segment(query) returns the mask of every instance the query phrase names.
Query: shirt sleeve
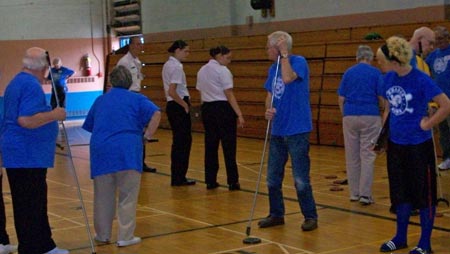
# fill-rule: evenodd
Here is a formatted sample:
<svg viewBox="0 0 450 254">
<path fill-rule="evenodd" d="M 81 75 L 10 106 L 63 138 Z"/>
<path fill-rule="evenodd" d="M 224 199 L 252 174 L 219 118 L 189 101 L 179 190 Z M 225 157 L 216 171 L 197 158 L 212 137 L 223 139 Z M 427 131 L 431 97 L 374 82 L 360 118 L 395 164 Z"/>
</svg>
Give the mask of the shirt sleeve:
<svg viewBox="0 0 450 254">
<path fill-rule="evenodd" d="M 64 67 L 64 71 L 66 76 L 69 77 L 73 75 L 74 73 L 74 71 L 73 70 L 66 67 Z"/>
<path fill-rule="evenodd" d="M 160 111 L 160 108 L 146 97 L 142 95 L 141 97 L 140 95 L 140 105 L 141 113 L 140 115 L 144 117 L 140 118 L 143 120 L 142 125 L 147 125 L 150 120 L 153 116 L 153 115 L 156 111 Z"/>
<path fill-rule="evenodd" d="M 305 59 L 306 58 L 304 58 L 300 56 L 294 56 L 289 59 L 291 64 L 291 66 L 294 71 L 301 80 L 304 80 L 308 78 L 309 72 L 307 63 Z"/>
<path fill-rule="evenodd" d="M 225 67 L 221 70 L 219 78 L 219 80 L 223 87 L 223 90 L 227 90 L 228 89 L 233 88 L 233 76 L 229 69 Z"/>
<path fill-rule="evenodd" d="M 183 79 L 184 75 L 183 70 L 181 66 L 175 66 L 169 74 L 169 84 L 183 84 Z"/>
<path fill-rule="evenodd" d="M 30 85 L 29 88 L 25 89 L 22 90 L 22 95 L 19 107 L 18 117 L 25 116 L 32 116 L 38 113 L 43 112 L 47 112 L 51 110 L 49 106 L 45 105 L 47 104 L 41 100 L 39 95 L 43 92 L 42 91 L 40 85 L 35 84 L 37 85 Z"/>
<path fill-rule="evenodd" d="M 345 72 L 340 83 L 339 87 L 337 91 L 338 95 L 341 96 L 345 97 L 346 93 L 346 88 L 347 72 Z"/>
<path fill-rule="evenodd" d="M 98 98 L 97 99 L 92 106 L 89 111 L 82 126 L 83 129 L 87 131 L 92 133 L 94 124 L 94 116 L 97 102 Z"/>
<path fill-rule="evenodd" d="M 423 90 L 425 94 L 425 98 L 429 101 L 430 101 L 436 96 L 442 93 L 444 93 L 443 92 L 439 86 L 430 78 L 428 76 L 424 76 L 424 88 Z"/>
</svg>

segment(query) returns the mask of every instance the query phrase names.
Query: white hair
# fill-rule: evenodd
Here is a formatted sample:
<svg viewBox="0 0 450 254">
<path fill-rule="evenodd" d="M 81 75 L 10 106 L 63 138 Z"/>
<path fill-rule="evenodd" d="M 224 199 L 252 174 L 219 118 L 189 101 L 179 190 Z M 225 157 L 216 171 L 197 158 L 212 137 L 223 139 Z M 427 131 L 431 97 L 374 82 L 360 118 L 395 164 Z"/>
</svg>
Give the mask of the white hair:
<svg viewBox="0 0 450 254">
<path fill-rule="evenodd" d="M 31 70 L 41 70 L 47 67 L 48 65 L 47 57 L 46 52 L 44 49 L 36 47 L 32 47 L 27 50 L 24 57 L 22 61 L 24 69 L 25 68 Z"/>
<path fill-rule="evenodd" d="M 286 32 L 282 31 L 277 31 L 275 32 L 274 32 L 269 35 L 268 36 L 268 42 L 270 46 L 274 46 L 276 45 L 279 38 L 283 38 L 285 39 L 287 43 L 288 51 L 290 52 L 292 48 L 292 38 L 290 34 Z"/>
</svg>

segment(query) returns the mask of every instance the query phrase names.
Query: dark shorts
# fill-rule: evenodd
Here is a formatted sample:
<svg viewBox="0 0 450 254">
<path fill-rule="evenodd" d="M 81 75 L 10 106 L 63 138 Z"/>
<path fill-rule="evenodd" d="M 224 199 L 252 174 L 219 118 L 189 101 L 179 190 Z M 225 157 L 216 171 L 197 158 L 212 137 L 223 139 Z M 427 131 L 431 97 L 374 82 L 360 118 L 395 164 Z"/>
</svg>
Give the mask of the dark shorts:
<svg viewBox="0 0 450 254">
<path fill-rule="evenodd" d="M 389 141 L 387 156 L 388 172 L 390 192 L 391 201 L 393 205 L 408 203 L 415 209 L 430 207 L 436 205 L 437 201 L 436 170 L 435 162 L 434 145 L 431 139 L 420 144 L 414 145 L 399 145 Z"/>
</svg>

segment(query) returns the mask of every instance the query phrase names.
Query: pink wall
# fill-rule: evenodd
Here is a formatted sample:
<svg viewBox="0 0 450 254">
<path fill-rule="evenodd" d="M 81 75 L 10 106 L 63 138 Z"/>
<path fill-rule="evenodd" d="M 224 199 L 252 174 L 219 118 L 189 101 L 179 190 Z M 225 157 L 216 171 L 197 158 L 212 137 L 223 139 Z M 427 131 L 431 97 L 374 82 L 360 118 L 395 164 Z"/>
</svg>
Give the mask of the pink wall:
<svg viewBox="0 0 450 254">
<path fill-rule="evenodd" d="M 83 76 L 83 72 L 81 66 L 81 58 L 87 53 L 90 55 L 92 68 L 91 75 L 96 76 L 95 81 L 92 85 L 95 90 L 101 90 L 103 86 L 104 65 L 106 52 L 105 40 L 100 38 L 94 39 L 84 38 L 86 39 L 62 39 L 40 40 L 26 40 L 0 41 L 0 70 L 0 95 L 2 95 L 6 86 L 16 73 L 21 70 L 21 61 L 25 52 L 28 48 L 36 46 L 46 49 L 49 53 L 51 58 L 58 56 L 62 59 L 64 65 L 76 71 L 74 77 Z M 85 91 L 86 87 L 73 84 L 69 84 L 69 88 L 71 92 L 81 91 Z M 101 74 L 99 78 L 99 73 Z"/>
</svg>

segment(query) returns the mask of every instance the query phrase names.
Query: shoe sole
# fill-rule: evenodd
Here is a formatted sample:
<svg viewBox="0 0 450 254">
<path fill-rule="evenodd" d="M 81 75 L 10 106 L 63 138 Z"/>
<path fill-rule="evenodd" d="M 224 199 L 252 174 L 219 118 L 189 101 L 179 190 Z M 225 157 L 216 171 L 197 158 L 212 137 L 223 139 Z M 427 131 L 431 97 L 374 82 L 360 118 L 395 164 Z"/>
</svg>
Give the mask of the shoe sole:
<svg viewBox="0 0 450 254">
<path fill-rule="evenodd" d="M 316 226 L 310 228 L 306 228 L 302 227 L 302 230 L 305 231 L 312 231 L 318 228 L 317 224 Z"/>
<path fill-rule="evenodd" d="M 143 240 L 140 238 L 136 238 L 138 239 L 134 239 L 126 241 L 119 241 L 115 244 L 119 247 L 124 247 L 137 244 L 141 242 Z"/>
<path fill-rule="evenodd" d="M 262 225 L 258 224 L 259 227 L 262 228 L 266 228 L 282 225 L 286 224 L 284 222 L 282 223 L 273 223 L 269 225 Z"/>
</svg>

